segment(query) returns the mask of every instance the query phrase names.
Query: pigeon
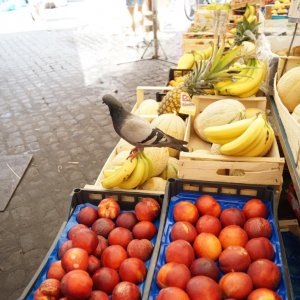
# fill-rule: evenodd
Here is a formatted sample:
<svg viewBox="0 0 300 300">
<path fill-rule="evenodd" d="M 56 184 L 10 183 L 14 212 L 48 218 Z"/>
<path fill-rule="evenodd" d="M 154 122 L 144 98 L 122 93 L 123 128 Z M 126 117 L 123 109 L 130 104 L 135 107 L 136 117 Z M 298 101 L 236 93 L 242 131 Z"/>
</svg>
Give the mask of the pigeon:
<svg viewBox="0 0 300 300">
<path fill-rule="evenodd" d="M 164 132 L 150 124 L 149 122 L 142 118 L 126 110 L 123 106 L 114 96 L 110 95 L 104 95 L 102 99 L 105 104 L 109 107 L 110 114 L 112 119 L 114 129 L 119 136 L 135 147 L 132 151 L 132 153 L 136 151 L 143 150 L 144 147 L 168 147 L 173 148 L 180 151 L 189 152 L 189 149 L 185 146 L 187 143 L 186 141 L 180 140 L 173 137 L 164 133 Z"/>
</svg>

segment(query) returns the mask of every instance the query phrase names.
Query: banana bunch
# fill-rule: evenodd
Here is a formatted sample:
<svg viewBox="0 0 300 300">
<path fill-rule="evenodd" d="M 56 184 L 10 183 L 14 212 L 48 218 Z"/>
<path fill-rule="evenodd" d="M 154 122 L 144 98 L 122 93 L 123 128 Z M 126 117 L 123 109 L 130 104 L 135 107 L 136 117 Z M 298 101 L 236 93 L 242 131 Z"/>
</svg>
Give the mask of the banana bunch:
<svg viewBox="0 0 300 300">
<path fill-rule="evenodd" d="M 266 73 L 266 65 L 262 62 L 255 58 L 250 58 L 247 64 L 247 67 L 242 69 L 240 73 L 238 73 L 236 78 L 234 81 L 226 79 L 215 84 L 214 87 L 216 94 L 223 95 L 229 95 L 236 96 L 242 98 L 249 97 L 256 94 L 260 88 L 261 84 L 265 79 Z"/>
<path fill-rule="evenodd" d="M 271 126 L 263 114 L 259 114 L 251 118 L 240 120 L 229 124 L 209 127 L 204 130 L 204 133 L 210 142 L 222 145 L 219 149 L 220 153 L 224 155 L 234 156 L 257 157 L 265 156 L 272 147 L 274 139 L 274 132 Z"/>
<path fill-rule="evenodd" d="M 178 85 L 183 82 L 184 82 L 184 76 L 180 76 L 176 77 L 174 80 L 170 80 L 168 84 L 168 86 L 170 86 L 174 87 Z"/>
<path fill-rule="evenodd" d="M 107 189 L 118 187 L 122 189 L 133 189 L 137 187 L 145 182 L 152 177 L 153 172 L 153 168 L 152 161 L 142 152 L 135 158 L 131 159 L 129 158 L 119 164 L 114 165 L 109 168 L 104 170 L 103 173 L 104 177 L 101 181 L 102 186 Z"/>
<path fill-rule="evenodd" d="M 258 22 L 256 14 L 256 9 L 255 5 L 251 5 L 247 4 L 244 14 L 236 20 L 237 23 L 242 22 L 244 17 L 246 18 L 249 23 L 256 23 Z"/>
</svg>

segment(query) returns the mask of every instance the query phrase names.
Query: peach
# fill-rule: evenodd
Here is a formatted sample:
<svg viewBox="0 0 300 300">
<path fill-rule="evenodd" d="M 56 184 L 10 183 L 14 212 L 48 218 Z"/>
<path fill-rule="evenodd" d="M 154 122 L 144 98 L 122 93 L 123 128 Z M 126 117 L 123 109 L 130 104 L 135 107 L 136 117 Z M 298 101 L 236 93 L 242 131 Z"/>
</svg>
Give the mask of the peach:
<svg viewBox="0 0 300 300">
<path fill-rule="evenodd" d="M 92 277 L 93 283 L 93 289 L 95 290 L 99 290 L 103 291 L 108 294 L 111 294 L 115 286 L 120 282 L 120 278 L 118 272 L 115 270 L 110 268 L 104 267 L 96 271 Z"/>
<path fill-rule="evenodd" d="M 129 300 L 127 299 L 134 300 L 140 300 L 141 298 L 141 294 L 139 289 L 134 283 L 124 281 L 117 284 L 112 293 L 112 300 Z"/>
<path fill-rule="evenodd" d="M 99 218 L 101 219 L 97 219 L 92 225 L 92 228 L 91 228 L 96 234 L 104 237 L 107 238 L 110 232 L 115 228 L 115 224 L 114 223 L 111 219 L 105 218 Z"/>
<path fill-rule="evenodd" d="M 97 210 L 92 207 L 88 206 L 81 209 L 77 216 L 77 220 L 79 224 L 83 224 L 89 227 L 96 221 L 98 217 L 98 213 Z"/>
<path fill-rule="evenodd" d="M 117 201 L 113 198 L 106 198 L 102 200 L 101 200 L 99 204 L 98 205 L 98 214 L 100 218 L 104 218 L 115 219 L 118 215 L 120 211 L 120 207 Z"/>
<path fill-rule="evenodd" d="M 105 292 L 97 290 L 98 291 L 92 291 L 90 297 L 86 300 L 109 300 L 109 298 L 107 294 Z"/>
<path fill-rule="evenodd" d="M 50 266 L 47 273 L 47 278 L 51 278 L 56 279 L 60 281 L 62 278 L 66 273 L 62 266 L 61 261 L 62 260 L 58 260 L 58 261 L 53 262 Z"/>
<path fill-rule="evenodd" d="M 147 269 L 143 261 L 137 258 L 126 258 L 121 264 L 119 270 L 119 274 L 122 280 L 122 281 L 126 281 L 138 284 L 144 281 L 147 271 Z"/>
<path fill-rule="evenodd" d="M 220 219 L 221 222 L 224 228 L 225 227 L 231 225 L 237 225 L 241 227 L 243 227 L 244 224 L 246 220 L 246 218 L 242 210 L 235 208 L 227 208 L 221 212 Z"/>
<path fill-rule="evenodd" d="M 135 212 L 136 216 L 139 221 L 148 221 L 152 222 L 153 221 L 159 216 L 160 212 L 160 205 L 155 199 L 151 198 L 142 198 L 141 201 L 136 204 L 135 208 Z"/>
<path fill-rule="evenodd" d="M 88 253 L 86 250 L 79 248 L 72 248 L 68 250 L 67 250 L 63 256 L 61 262 L 63 269 L 67 272 L 78 269 L 86 271 L 88 266 Z"/>
<path fill-rule="evenodd" d="M 134 213 L 132 212 L 124 212 L 119 215 L 116 220 L 116 225 L 119 227 L 128 228 L 126 229 L 132 230 L 133 227 L 138 221 Z"/>
<path fill-rule="evenodd" d="M 147 239 L 143 239 L 139 240 L 140 239 L 135 239 L 131 241 L 130 242 L 127 247 L 128 256 L 138 258 L 144 261 L 148 260 L 151 256 L 153 250 L 153 246 L 151 242 Z"/>
<path fill-rule="evenodd" d="M 172 262 L 166 264 L 161 267 L 157 275 L 157 279 L 156 280 L 157 284 L 160 288 L 171 287 L 177 287 L 185 290 L 187 282 L 191 279 L 191 275 L 190 271 L 186 265 Z"/>
<path fill-rule="evenodd" d="M 190 202 L 186 201 L 182 201 L 175 205 L 173 215 L 174 219 L 176 222 L 180 221 L 184 221 L 189 222 L 194 225 L 197 221 L 199 217 L 199 214 L 196 206 Z"/>
<path fill-rule="evenodd" d="M 41 293 L 41 290 L 38 288 L 34 293 L 33 300 L 54 300 L 58 299 L 58 298 L 50 296 L 45 295 L 42 291 Z"/>
<path fill-rule="evenodd" d="M 58 251 L 58 258 L 61 259 L 64 254 L 67 250 L 71 249 L 73 245 L 72 244 L 72 240 L 68 240 L 64 242 L 63 243 L 60 247 Z"/>
<path fill-rule="evenodd" d="M 244 229 L 248 235 L 248 236 L 250 239 L 259 237 L 263 237 L 270 238 L 272 233 L 272 229 L 271 225 L 268 220 L 265 219 L 260 217 L 254 217 L 256 218 L 251 218 L 247 220 L 244 226 Z"/>
<path fill-rule="evenodd" d="M 111 245 L 120 245 L 126 249 L 129 243 L 133 238 L 131 231 L 125 228 L 119 227 L 117 227 L 110 232 L 108 238 L 108 243 Z"/>
<path fill-rule="evenodd" d="M 88 298 L 91 294 L 92 290 L 93 282 L 88 273 L 82 270 L 75 270 L 68 272 L 62 279 L 61 284 L 61 288 L 64 295 L 65 296 L 69 299 L 84 299 Z"/>
<path fill-rule="evenodd" d="M 96 257 L 92 255 L 90 255 L 88 259 L 88 265 L 87 272 L 92 276 L 95 272 L 96 270 L 100 269 L 101 265 L 101 264 L 100 260 Z"/>
<path fill-rule="evenodd" d="M 107 239 L 100 235 L 97 235 L 98 240 L 98 244 L 94 252 L 93 251 L 93 255 L 97 257 L 97 258 L 101 258 L 101 255 L 104 250 L 104 249 L 108 247 L 108 244 Z"/>
<path fill-rule="evenodd" d="M 128 257 L 127 254 L 127 253 L 123 247 L 119 245 L 112 245 L 108 247 L 107 247 L 103 252 L 101 259 L 102 266 L 112 268 L 117 270 L 120 266 L 123 261 Z"/>
<path fill-rule="evenodd" d="M 266 288 L 274 290 L 277 288 L 280 282 L 281 278 L 281 273 L 279 268 L 276 264 L 269 260 L 265 259 L 261 259 L 254 261 L 249 267 L 247 273 L 251 278 L 253 282 L 254 287 L 257 288 Z"/>
<path fill-rule="evenodd" d="M 190 300 L 190 299 L 186 292 L 183 290 L 179 288 L 175 287 L 168 287 L 161 290 L 160 291 L 158 295 L 157 300 Z"/>
<path fill-rule="evenodd" d="M 81 229 L 75 234 L 72 240 L 72 243 L 73 247 L 77 248 L 81 248 L 87 251 L 89 253 L 87 254 L 92 254 L 95 250 L 97 246 L 99 241 L 95 232 L 89 229 Z"/>
<path fill-rule="evenodd" d="M 219 259 L 219 266 L 223 273 L 234 272 L 246 272 L 251 262 L 251 259 L 248 253 L 245 249 L 245 248 L 238 246 L 229 246 L 220 254 Z"/>
<path fill-rule="evenodd" d="M 47 279 L 43 281 L 39 287 L 40 292 L 47 296 L 55 297 L 57 298 L 61 296 L 61 283 L 59 280 L 51 278 L 52 279 Z"/>
<path fill-rule="evenodd" d="M 263 237 L 258 237 L 260 238 L 254 238 L 248 241 L 245 247 L 245 248 L 249 254 L 252 261 L 263 258 L 271 260 L 273 260 L 275 253 L 272 243 L 267 238 Z"/>
<path fill-rule="evenodd" d="M 203 275 L 211 278 L 217 282 L 219 277 L 219 270 L 216 264 L 212 259 L 202 257 L 204 258 L 199 258 L 193 261 L 190 267 L 190 269 L 192 276 Z"/>
<path fill-rule="evenodd" d="M 88 229 L 88 227 L 86 225 L 82 224 L 77 224 L 75 225 L 69 230 L 68 235 L 68 239 L 71 240 L 72 240 L 74 236 L 79 230 L 84 229 Z"/>
<path fill-rule="evenodd" d="M 193 248 L 187 241 L 183 240 L 177 240 L 173 242 L 172 242 L 167 246 L 166 253 L 166 261 L 167 263 L 172 262 L 180 263 L 181 264 L 185 264 L 188 268 L 191 264 L 195 258 L 195 256 Z"/>
<path fill-rule="evenodd" d="M 271 290 L 266 288 L 260 288 L 251 292 L 248 297 L 247 300 L 281 300 L 281 298 L 278 294 Z"/>
<path fill-rule="evenodd" d="M 241 228 L 240 226 L 234 225 L 230 225 L 222 229 L 219 235 L 219 239 L 222 245 L 223 249 L 227 248 L 229 246 L 239 246 L 244 247 L 248 241 L 248 237 L 246 231 Z"/>
<path fill-rule="evenodd" d="M 202 276 L 200 275 L 192 278 L 191 278 L 187 284 L 186 289 L 187 293 L 191 300 L 221 300 L 222 298 L 221 290 L 217 283 L 212 279 L 206 276 Z"/>
<path fill-rule="evenodd" d="M 193 243 L 197 235 L 197 232 L 194 226 L 189 222 L 179 221 L 181 222 L 176 222 L 173 226 L 170 233 L 172 242 L 173 241 L 178 240 L 185 240 L 188 242 Z"/>
<path fill-rule="evenodd" d="M 247 201 L 245 205 L 243 207 L 243 211 L 246 217 L 246 219 L 257 217 L 267 218 L 269 212 L 267 207 L 261 200 L 257 199 L 252 199 L 248 201 Z"/>
<path fill-rule="evenodd" d="M 207 233 L 211 233 L 215 235 L 216 236 L 218 236 L 222 228 L 221 221 L 220 223 L 219 219 L 213 216 L 209 215 L 202 215 L 204 216 L 200 217 L 196 224 L 196 229 L 198 233 L 206 232 Z"/>
<path fill-rule="evenodd" d="M 146 239 L 150 240 L 157 234 L 157 230 L 156 226 L 152 223 L 148 221 L 140 221 L 142 222 L 138 222 L 133 228 L 132 232 L 135 239 Z"/>
<path fill-rule="evenodd" d="M 202 215 L 211 215 L 215 217 L 219 217 L 221 213 L 221 207 L 220 205 L 215 198 L 209 195 L 202 195 L 197 199 L 195 204 L 201 216 Z"/>
<path fill-rule="evenodd" d="M 210 233 L 207 233 L 203 232 L 205 233 L 200 233 L 196 238 L 194 242 L 193 247 L 197 257 L 205 257 L 214 260 L 218 259 L 218 258 L 222 251 L 222 247 L 220 242 L 218 238 L 214 235 Z"/>
<path fill-rule="evenodd" d="M 221 287 L 223 295 L 228 298 L 241 299 L 246 299 L 252 290 L 253 286 L 250 276 L 245 273 L 241 272 L 230 272 L 223 276 L 219 282 L 219 286 Z"/>
</svg>

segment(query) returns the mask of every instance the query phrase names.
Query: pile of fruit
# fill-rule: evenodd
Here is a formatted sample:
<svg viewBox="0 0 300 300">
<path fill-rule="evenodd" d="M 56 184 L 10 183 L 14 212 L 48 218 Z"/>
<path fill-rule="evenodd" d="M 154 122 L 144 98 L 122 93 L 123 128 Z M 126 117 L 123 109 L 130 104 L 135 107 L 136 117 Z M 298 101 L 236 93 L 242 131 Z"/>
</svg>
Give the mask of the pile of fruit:
<svg viewBox="0 0 300 300">
<path fill-rule="evenodd" d="M 158 260 L 158 265 L 151 291 L 155 291 L 158 300 L 203 300 L 240 299 L 257 300 L 261 299 L 280 300 L 281 298 L 276 292 L 280 285 L 281 279 L 281 272 L 278 266 L 278 258 L 274 255 L 276 247 L 270 239 L 274 235 L 271 224 L 267 218 L 269 214 L 267 206 L 260 199 L 252 199 L 246 202 L 237 202 L 234 206 L 232 201 L 221 200 L 218 202 L 212 195 L 190 196 L 186 198 L 182 195 L 169 210 L 165 228 L 163 242 Z"/>
<path fill-rule="evenodd" d="M 272 17 L 275 16 L 273 17 L 283 16 L 287 17 L 288 15 L 289 10 L 290 6 L 290 0 L 280 0 L 282 1 L 277 0 L 272 4 L 271 9 L 272 7 L 271 13 Z"/>
<path fill-rule="evenodd" d="M 112 198 L 106 198 L 100 202 L 97 209 L 92 206 L 86 206 L 80 210 L 77 216 L 77 223 L 68 232 L 68 239 L 60 247 L 57 254 L 58 260 L 52 263 L 47 272 L 47 277 L 34 292 L 34 300 L 43 300 L 47 299 L 56 300 L 74 299 L 79 300 L 83 299 L 88 300 L 122 300 L 126 299 L 137 300 L 141 299 L 142 282 L 146 279 L 147 268 L 153 250 L 157 229 L 158 221 L 155 221 L 160 214 L 160 205 L 154 198 L 143 198 L 135 205 L 135 212 L 120 212 L 120 205 Z"/>
</svg>

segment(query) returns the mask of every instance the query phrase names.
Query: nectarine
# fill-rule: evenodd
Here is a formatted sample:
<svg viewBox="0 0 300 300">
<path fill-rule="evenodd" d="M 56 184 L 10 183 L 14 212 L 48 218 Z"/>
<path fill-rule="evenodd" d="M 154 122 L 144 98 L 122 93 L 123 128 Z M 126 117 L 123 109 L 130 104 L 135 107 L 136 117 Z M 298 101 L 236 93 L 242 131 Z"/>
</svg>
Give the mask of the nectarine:
<svg viewBox="0 0 300 300">
<path fill-rule="evenodd" d="M 91 228 L 96 234 L 104 237 L 107 238 L 110 232 L 115 228 L 115 224 L 114 223 L 111 219 L 105 218 L 99 218 L 92 224 L 92 228 Z"/>
<path fill-rule="evenodd" d="M 109 268 L 105 267 L 101 267 L 103 268 L 97 270 L 92 277 L 93 283 L 93 289 L 95 290 L 99 290 L 103 291 L 108 294 L 111 294 L 115 286 L 120 282 L 120 278 L 118 273 L 116 270 Z"/>
<path fill-rule="evenodd" d="M 78 231 L 77 231 L 72 240 L 72 246 L 76 248 L 80 248 L 85 250 L 89 253 L 87 254 L 92 254 L 95 250 L 97 246 L 99 241 L 95 232 L 89 229 L 82 229 Z"/>
<path fill-rule="evenodd" d="M 252 199 L 246 202 L 246 203 L 243 207 L 243 211 L 247 219 L 257 217 L 267 218 L 269 212 L 267 207 L 261 200 L 257 199 Z"/>
<path fill-rule="evenodd" d="M 195 224 L 197 221 L 199 217 L 199 214 L 196 206 L 190 202 L 186 201 L 181 201 L 175 205 L 173 213 L 174 220 L 177 222 L 182 221 L 190 222 L 191 224 Z"/>
<path fill-rule="evenodd" d="M 218 259 L 218 258 L 222 251 L 222 247 L 220 242 L 218 238 L 214 235 L 210 233 L 207 233 L 203 232 L 198 235 L 195 240 L 193 246 L 195 252 L 197 257 L 205 257 L 214 260 Z"/>
<path fill-rule="evenodd" d="M 127 254 L 127 253 L 123 247 L 119 245 L 111 245 L 104 250 L 102 256 L 101 255 L 101 260 L 102 266 L 112 268 L 117 270 L 120 266 L 123 261 L 128 257 Z"/>
<path fill-rule="evenodd" d="M 119 274 L 122 280 L 125 281 L 131 282 L 137 284 L 141 283 L 144 279 L 146 275 L 147 271 L 147 269 L 144 263 L 141 259 L 137 258 L 126 258 L 121 264 L 119 270 Z"/>
<path fill-rule="evenodd" d="M 100 260 L 96 257 L 92 255 L 90 255 L 88 259 L 88 265 L 87 272 L 92 276 L 95 272 L 96 270 L 100 269 L 101 265 L 101 264 Z"/>
<path fill-rule="evenodd" d="M 116 225 L 119 227 L 128 228 L 126 229 L 132 230 L 133 227 L 138 221 L 134 213 L 132 212 L 126 212 L 119 214 L 116 220 Z"/>
<path fill-rule="evenodd" d="M 109 300 L 109 298 L 107 294 L 105 292 L 97 290 L 98 291 L 92 291 L 90 297 L 86 300 Z"/>
<path fill-rule="evenodd" d="M 88 206 L 81 209 L 77 216 L 77 220 L 79 224 L 83 224 L 89 227 L 95 222 L 98 217 L 98 213 L 97 210 L 92 207 Z"/>
<path fill-rule="evenodd" d="M 93 251 L 93 255 L 100 259 L 101 257 L 101 255 L 104 250 L 104 249 L 108 247 L 108 244 L 107 239 L 100 235 L 97 235 L 98 240 L 98 244 L 94 252 Z"/>
<path fill-rule="evenodd" d="M 157 230 L 156 226 L 152 223 L 148 221 L 143 221 L 139 222 L 133 227 L 132 232 L 135 239 L 146 239 L 150 240 L 157 234 Z"/>
<path fill-rule="evenodd" d="M 211 215 L 215 217 L 219 217 L 221 213 L 221 207 L 220 205 L 215 198 L 209 195 L 202 195 L 197 199 L 195 204 L 201 216 L 202 215 Z"/>
<path fill-rule="evenodd" d="M 172 262 L 166 264 L 161 267 L 157 275 L 157 279 L 156 280 L 157 284 L 160 288 L 171 287 L 177 287 L 185 290 L 187 282 L 191 279 L 191 275 L 190 271 L 186 265 Z"/>
<path fill-rule="evenodd" d="M 102 200 L 101 200 L 99 204 L 98 205 L 98 214 L 100 218 L 104 218 L 115 219 L 118 215 L 120 211 L 120 207 L 117 201 L 113 198 L 106 198 Z"/>
<path fill-rule="evenodd" d="M 166 253 L 166 263 L 173 262 L 184 264 L 189 268 L 191 264 L 195 258 L 195 256 L 193 248 L 190 244 L 190 243 L 184 240 L 177 240 L 172 242 L 167 246 Z"/>
<path fill-rule="evenodd" d="M 128 244 L 127 249 L 127 250 L 129 257 L 133 257 L 138 258 L 144 261 L 148 260 L 151 256 L 153 250 L 153 246 L 151 242 L 147 239 L 143 239 L 139 240 L 140 239 L 134 239 Z"/>
<path fill-rule="evenodd" d="M 152 222 L 153 221 L 159 216 L 160 210 L 160 205 L 155 199 L 151 198 L 142 198 L 141 201 L 136 204 L 135 208 L 135 212 L 136 216 L 139 221 L 148 221 Z"/>
<path fill-rule="evenodd" d="M 175 287 L 168 287 L 161 290 L 160 291 L 158 295 L 157 300 L 190 300 L 190 299 L 186 292 L 183 290 L 179 288 Z"/>
<path fill-rule="evenodd" d="M 235 208 L 227 208 L 221 212 L 220 219 L 221 222 L 224 228 L 225 227 L 231 225 L 237 225 L 241 227 L 243 227 L 246 220 L 246 218 L 242 210 Z"/>
<path fill-rule="evenodd" d="M 204 258 L 199 258 L 193 261 L 190 267 L 190 269 L 192 276 L 203 275 L 211 278 L 217 282 L 218 282 L 219 274 L 219 270 L 216 264 L 212 259 L 202 257 Z"/>
<path fill-rule="evenodd" d="M 39 287 L 39 290 L 45 295 L 50 297 L 59 298 L 61 295 L 61 283 L 59 280 L 51 278 L 52 279 L 47 279 L 43 281 Z"/>
<path fill-rule="evenodd" d="M 68 232 L 68 239 L 71 240 L 72 240 L 74 236 L 79 230 L 84 229 L 88 229 L 88 227 L 86 225 L 82 224 L 77 224 L 73 226 L 72 227 Z"/>
<path fill-rule="evenodd" d="M 187 293 L 191 300 L 221 300 L 222 298 L 221 290 L 217 283 L 212 279 L 210 277 L 204 276 L 199 275 L 192 278 L 191 278 L 187 284 L 186 289 Z"/>
<path fill-rule="evenodd" d="M 194 226 L 189 222 L 179 221 L 180 222 L 176 222 L 173 226 L 170 233 L 172 242 L 173 241 L 178 240 L 185 240 L 190 243 L 193 243 L 197 235 L 197 232 Z"/>
<path fill-rule="evenodd" d="M 248 235 L 248 236 L 250 239 L 259 237 L 263 237 L 270 238 L 272 233 L 272 229 L 271 225 L 268 220 L 265 219 L 260 217 L 254 217 L 256 218 L 252 218 L 248 219 L 244 225 L 244 229 Z"/>
<path fill-rule="evenodd" d="M 117 227 L 110 232 L 108 238 L 108 243 L 111 245 L 119 245 L 125 248 L 126 249 L 129 243 L 133 238 L 131 231 L 125 228 L 121 227 Z"/>
<path fill-rule="evenodd" d="M 88 253 L 86 250 L 79 248 L 72 248 L 68 250 L 67 250 L 63 256 L 61 262 L 63 269 L 67 272 L 78 269 L 86 271 L 88 266 Z"/>
<path fill-rule="evenodd" d="M 207 233 L 211 233 L 215 235 L 216 236 L 218 236 L 222 228 L 221 221 L 220 223 L 219 219 L 213 216 L 209 215 L 204 215 L 200 217 L 196 224 L 196 229 L 198 233 L 206 232 Z"/>
<path fill-rule="evenodd" d="M 224 296 L 229 298 L 230 297 L 236 299 L 246 299 L 252 290 L 253 286 L 250 276 L 245 273 L 241 272 L 230 272 L 223 276 L 220 281 L 219 284 L 222 290 L 222 292 Z"/>
<path fill-rule="evenodd" d="M 279 268 L 276 264 L 269 260 L 265 259 L 261 259 L 254 261 L 249 267 L 247 273 L 251 278 L 253 282 L 254 287 L 257 288 L 266 288 L 274 290 L 277 288 L 280 282 L 281 278 L 281 273 Z"/>
<path fill-rule="evenodd" d="M 276 293 L 272 290 L 265 288 L 258 288 L 250 293 L 247 299 L 248 300 L 281 300 L 281 297 Z"/>
<path fill-rule="evenodd" d="M 264 237 L 260 237 L 258 238 L 254 238 L 248 241 L 245 247 L 245 248 L 250 256 L 251 260 L 254 261 L 263 258 L 271 260 L 273 260 L 275 253 L 273 246 L 269 239 L 268 239 Z"/>
<path fill-rule="evenodd" d="M 56 279 L 60 281 L 62 278 L 66 273 L 62 266 L 61 261 L 62 260 L 58 260 L 58 261 L 53 262 L 50 266 L 47 273 L 47 278 L 51 278 Z"/>
<path fill-rule="evenodd" d="M 227 248 L 229 246 L 239 246 L 244 247 L 248 241 L 248 237 L 246 231 L 241 228 L 240 226 L 234 225 L 230 225 L 222 229 L 219 235 L 219 239 L 222 245 L 223 249 Z"/>
<path fill-rule="evenodd" d="M 134 284 L 130 282 L 123 281 L 116 285 L 112 293 L 112 300 L 129 300 L 127 299 L 134 300 L 140 300 L 141 298 L 141 294 L 139 288 Z"/>
<path fill-rule="evenodd" d="M 93 282 L 88 273 L 82 270 L 74 270 L 69 272 L 62 278 L 61 285 L 62 293 L 69 299 L 84 299 L 88 298 L 91 294 L 92 290 Z"/>
<path fill-rule="evenodd" d="M 72 244 L 72 240 L 68 240 L 64 242 L 63 243 L 60 247 L 58 251 L 58 258 L 61 259 L 64 254 L 67 250 L 71 249 L 73 245 Z"/>
</svg>

